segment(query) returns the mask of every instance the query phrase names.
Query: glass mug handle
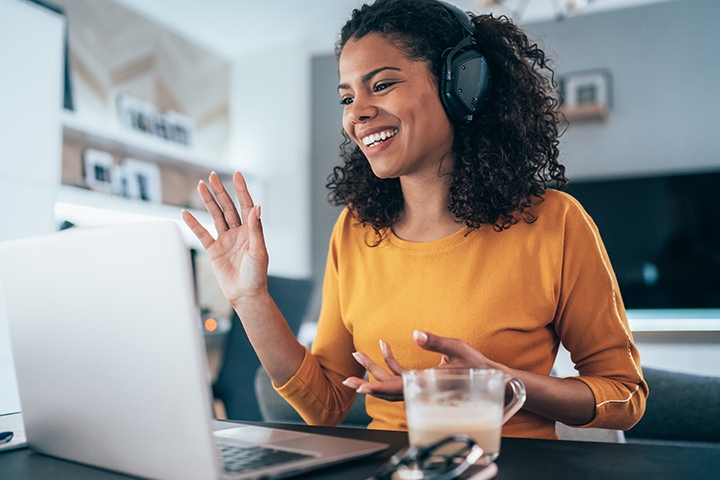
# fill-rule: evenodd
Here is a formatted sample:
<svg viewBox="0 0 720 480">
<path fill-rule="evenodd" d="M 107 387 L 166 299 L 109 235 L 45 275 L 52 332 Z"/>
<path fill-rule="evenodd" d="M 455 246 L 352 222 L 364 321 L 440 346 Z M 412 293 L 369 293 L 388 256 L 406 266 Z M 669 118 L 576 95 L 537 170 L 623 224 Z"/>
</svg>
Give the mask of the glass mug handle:
<svg viewBox="0 0 720 480">
<path fill-rule="evenodd" d="M 512 398 L 504 407 L 502 422 L 502 425 L 513 416 L 518 411 L 522 408 L 526 400 L 526 390 L 524 384 L 519 379 L 512 377 L 508 377 L 507 385 L 509 385 L 513 394 Z"/>
</svg>

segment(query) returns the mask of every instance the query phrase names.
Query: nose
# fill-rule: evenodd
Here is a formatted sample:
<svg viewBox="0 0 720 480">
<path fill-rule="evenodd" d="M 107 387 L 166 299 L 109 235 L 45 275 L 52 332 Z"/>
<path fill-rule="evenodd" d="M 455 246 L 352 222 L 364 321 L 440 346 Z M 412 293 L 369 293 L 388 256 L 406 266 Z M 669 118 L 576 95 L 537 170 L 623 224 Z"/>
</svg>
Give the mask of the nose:
<svg viewBox="0 0 720 480">
<path fill-rule="evenodd" d="M 346 112 L 348 115 L 351 122 L 355 124 L 361 123 L 371 119 L 377 115 L 378 111 L 377 107 L 372 103 L 372 98 L 366 95 L 357 95 L 353 100 Z"/>
</svg>

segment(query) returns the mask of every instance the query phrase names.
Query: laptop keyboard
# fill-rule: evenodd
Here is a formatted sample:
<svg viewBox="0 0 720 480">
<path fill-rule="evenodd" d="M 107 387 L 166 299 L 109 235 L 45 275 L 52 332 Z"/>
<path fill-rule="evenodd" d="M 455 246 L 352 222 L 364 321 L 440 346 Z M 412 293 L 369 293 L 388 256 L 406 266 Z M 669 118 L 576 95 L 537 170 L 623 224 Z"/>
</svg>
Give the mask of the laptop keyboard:
<svg viewBox="0 0 720 480">
<path fill-rule="evenodd" d="M 219 448 L 225 470 L 229 472 L 239 472 L 252 471 L 257 469 L 276 465 L 287 462 L 300 460 L 313 457 L 308 455 L 258 446 L 247 446 L 232 444 L 226 444 L 220 443 Z"/>
</svg>

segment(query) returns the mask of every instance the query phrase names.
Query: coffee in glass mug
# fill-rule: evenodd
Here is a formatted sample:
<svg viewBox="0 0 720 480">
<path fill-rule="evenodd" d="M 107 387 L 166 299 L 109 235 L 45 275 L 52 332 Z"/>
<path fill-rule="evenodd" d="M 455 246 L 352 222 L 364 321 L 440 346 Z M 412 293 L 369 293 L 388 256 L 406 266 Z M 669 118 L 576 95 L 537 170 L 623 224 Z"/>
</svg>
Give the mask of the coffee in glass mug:
<svg viewBox="0 0 720 480">
<path fill-rule="evenodd" d="M 467 434 L 483 449 L 482 463 L 489 463 L 499 456 L 502 425 L 520 409 L 525 402 L 526 394 L 524 386 L 521 381 L 506 374 L 500 370 L 488 369 L 469 369 L 438 368 L 425 370 L 414 370 L 403 373 L 405 404 L 408 424 L 409 444 L 420 447 L 429 445 L 454 434 Z M 505 405 L 505 396 L 506 386 L 510 387 L 513 395 L 509 402 Z"/>
</svg>

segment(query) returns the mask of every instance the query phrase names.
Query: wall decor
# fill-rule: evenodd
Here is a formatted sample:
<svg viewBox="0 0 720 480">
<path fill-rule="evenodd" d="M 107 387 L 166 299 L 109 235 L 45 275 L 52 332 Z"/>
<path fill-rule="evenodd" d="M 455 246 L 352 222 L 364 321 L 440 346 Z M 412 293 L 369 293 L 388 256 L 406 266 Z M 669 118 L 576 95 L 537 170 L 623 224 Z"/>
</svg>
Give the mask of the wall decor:
<svg viewBox="0 0 720 480">
<path fill-rule="evenodd" d="M 162 203 L 162 189 L 160 169 L 158 165 L 148 162 L 130 158 L 126 158 L 121 165 L 121 170 L 123 189 L 123 195 L 130 198 L 149 202 L 158 203 Z"/>
<path fill-rule="evenodd" d="M 93 190 L 111 194 L 115 189 L 114 179 L 116 172 L 116 168 L 112 154 L 104 151 L 93 149 L 86 149 L 83 153 L 83 159 L 84 177 L 86 185 Z"/>
<path fill-rule="evenodd" d="M 150 134 L 165 140 L 187 146 L 191 146 L 194 135 L 195 123 L 191 117 L 172 111 L 162 113 L 158 112 L 154 104 L 126 94 L 119 94 L 116 101 L 118 117 L 121 125 L 128 129 Z"/>
<path fill-rule="evenodd" d="M 125 94 L 150 103 L 159 112 L 165 114 L 171 111 L 191 118 L 194 126 L 190 129 L 183 123 L 173 122 L 177 130 L 166 133 L 173 145 L 185 146 L 204 157 L 227 161 L 229 152 L 229 101 L 231 61 L 219 54 L 138 13 L 121 2 L 112 0 L 43 0 L 58 5 L 67 15 L 73 101 L 78 116 L 111 129 L 119 127 L 117 107 L 118 95 Z M 163 130 L 162 122 L 159 131 Z"/>
<path fill-rule="evenodd" d="M 577 120 L 598 120 L 603 121 L 608 118 L 611 106 L 611 76 L 609 71 L 605 69 L 597 69 L 563 75 L 559 77 L 559 90 L 561 97 L 561 110 L 568 121 Z"/>
</svg>

